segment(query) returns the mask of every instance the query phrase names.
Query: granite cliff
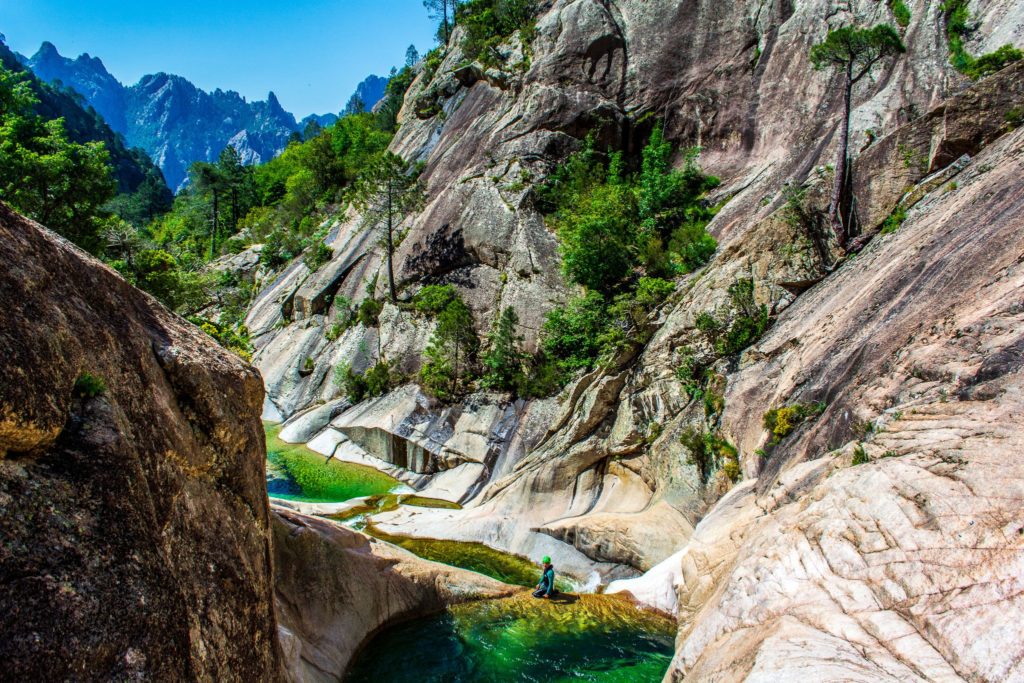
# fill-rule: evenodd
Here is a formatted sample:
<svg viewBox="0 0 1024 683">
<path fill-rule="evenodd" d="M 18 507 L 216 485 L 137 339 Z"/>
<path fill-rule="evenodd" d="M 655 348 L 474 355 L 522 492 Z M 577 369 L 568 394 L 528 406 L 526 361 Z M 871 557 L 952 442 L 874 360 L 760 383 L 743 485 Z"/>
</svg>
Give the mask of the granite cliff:
<svg viewBox="0 0 1024 683">
<path fill-rule="evenodd" d="M 677 281 L 675 294 L 649 319 L 649 341 L 575 381 L 555 398 L 523 402 L 482 391 L 452 405 L 439 404 L 412 384 L 352 407 L 333 382 L 333 368 L 344 361 L 361 370 L 383 356 L 407 374 L 416 372 L 431 329 L 405 310 L 385 302 L 379 325 L 329 335 L 337 301 L 384 295 L 383 252 L 355 212 L 338 216 L 329 227 L 333 261 L 312 274 L 300 261 L 267 276 L 248 317 L 269 394 L 264 416 L 285 421 L 283 436 L 335 457 L 377 461 L 428 494 L 462 502 L 463 510 L 393 511 L 374 518 L 383 531 L 483 542 L 533 557 L 549 553 L 570 574 L 624 579 L 651 570 L 643 580 L 612 585 L 681 615 L 680 649 L 672 676 L 875 675 L 1001 679 L 1021 660 L 1011 647 L 999 666 L 961 652 L 958 639 L 986 609 L 1016 609 L 1013 568 L 1021 556 L 1010 513 L 972 478 L 993 476 L 1016 502 L 1020 488 L 1012 465 L 986 476 L 990 462 L 1013 460 L 1019 383 L 1018 300 L 1020 131 L 1013 132 L 1013 114 L 1024 100 L 1020 63 L 974 83 L 951 65 L 943 3 L 909 2 L 910 19 L 900 30 L 907 56 L 884 63 L 854 90 L 851 138 L 856 256 L 846 255 L 815 220 L 795 217 L 787 186 L 802 187 L 805 215 L 824 212 L 841 111 L 829 73 L 812 70 L 807 53 L 832 27 L 896 22 L 886 3 L 613 3 L 561 0 L 544 4 L 528 46 L 516 34 L 502 46 L 499 66 L 468 63 L 455 46 L 436 70 L 422 71 L 409 90 L 392 150 L 424 165 L 428 206 L 411 221 L 396 254 L 396 276 L 407 295 L 428 283 L 453 283 L 469 306 L 481 336 L 504 306 L 516 309 L 528 347 L 534 345 L 546 312 L 571 294 L 559 271 L 557 241 L 536 206 L 533 188 L 590 133 L 613 148 L 635 156 L 658 119 L 678 146 L 701 146 L 701 166 L 724 181 L 707 200 L 721 208 L 709 227 L 720 247 L 707 268 Z M 757 302 L 768 307 L 773 327 L 738 358 L 711 366 L 722 402 L 713 427 L 735 450 L 736 473 L 702 471 L 683 435 L 708 418 L 676 376 L 685 349 L 702 347 L 696 314 L 727 305 L 729 284 L 751 277 Z M 1021 39 L 1024 16 L 1015 2 L 972 2 L 974 24 L 966 48 L 976 55 Z M 969 565 L 982 535 L 992 563 L 971 578 L 933 575 L 925 544 Z M 776 439 L 763 425 L 770 409 L 818 405 L 813 415 Z M 804 660 L 766 654 L 808 638 L 832 644 Z M 945 526 L 937 506 L 953 486 L 964 517 Z M 951 613 L 939 595 L 974 593 Z M 1010 632 L 987 631 L 979 648 L 990 648 Z M 818 563 L 804 579 L 791 563 Z M 834 654 L 846 646 L 859 653 L 857 662 Z M 897 634 L 907 639 L 906 652 L 887 644 Z M 903 226 L 878 233 L 895 214 Z M 873 496 L 870 512 L 848 512 Z"/>
</svg>

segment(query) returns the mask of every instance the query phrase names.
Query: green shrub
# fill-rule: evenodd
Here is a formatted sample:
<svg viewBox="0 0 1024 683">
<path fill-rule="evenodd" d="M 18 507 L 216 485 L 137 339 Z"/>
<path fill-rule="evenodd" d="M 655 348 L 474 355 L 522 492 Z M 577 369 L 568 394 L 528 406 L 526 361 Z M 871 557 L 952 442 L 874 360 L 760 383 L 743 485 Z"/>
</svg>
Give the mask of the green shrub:
<svg viewBox="0 0 1024 683">
<path fill-rule="evenodd" d="M 516 332 L 520 320 L 512 307 L 505 307 L 495 321 L 488 339 L 488 349 L 483 358 L 484 375 L 481 380 L 481 386 L 502 391 L 514 391 L 518 393 L 522 390 L 525 377 L 523 368 L 526 357 L 520 347 L 523 337 Z"/>
<path fill-rule="evenodd" d="M 384 395 L 396 384 L 389 364 L 385 360 L 380 360 L 365 372 L 361 374 L 354 371 L 349 363 L 342 363 L 334 368 L 334 382 L 336 386 L 340 387 L 351 404 L 357 404 L 367 398 L 372 398 Z"/>
<path fill-rule="evenodd" d="M 433 316 L 439 315 L 459 295 L 453 285 L 426 285 L 414 296 L 412 301 L 414 309 L 418 312 Z"/>
<path fill-rule="evenodd" d="M 1015 107 L 1006 112 L 1004 118 L 1010 128 L 1015 129 L 1023 124 L 1024 124 L 1024 107 Z"/>
<path fill-rule="evenodd" d="M 911 18 L 911 11 L 903 0 L 890 0 L 889 6 L 898 25 L 902 27 L 906 27 L 909 25 Z"/>
<path fill-rule="evenodd" d="M 824 403 L 805 404 L 797 403 L 769 410 L 763 415 L 763 426 L 772 434 L 771 445 L 777 444 L 796 429 L 804 421 L 818 417 L 826 407 Z"/>
<path fill-rule="evenodd" d="M 444 401 L 456 399 L 470 388 L 471 383 L 475 377 L 479 342 L 474 326 L 471 312 L 461 298 L 457 297 L 451 301 L 437 317 L 437 325 L 425 352 L 419 378 L 423 390 Z"/>
<path fill-rule="evenodd" d="M 108 390 L 104 380 L 100 377 L 87 371 L 83 371 L 76 379 L 73 386 L 73 395 L 79 398 L 94 398 L 103 394 Z"/>
<path fill-rule="evenodd" d="M 971 56 L 966 50 L 964 43 L 970 32 L 969 23 L 970 19 L 969 6 L 969 0 L 945 0 L 941 8 L 946 16 L 946 29 L 950 55 L 950 63 L 961 72 L 966 72 L 970 67 L 973 60 Z"/>
<path fill-rule="evenodd" d="M 572 299 L 563 307 L 557 307 L 548 312 L 542 330 L 542 347 L 546 355 L 557 363 L 564 374 L 571 374 L 581 369 L 591 370 L 598 357 L 600 349 L 599 337 L 604 330 L 606 322 L 606 306 L 604 298 L 597 292 L 588 292 L 586 295 Z"/>
<path fill-rule="evenodd" d="M 732 444 L 718 435 L 700 428 L 691 427 L 684 430 L 680 437 L 680 442 L 688 451 L 687 463 L 698 468 L 702 482 L 706 483 L 716 469 L 722 469 L 724 474 L 733 482 L 738 481 L 741 475 L 738 451 Z"/>
<path fill-rule="evenodd" d="M 316 240 L 313 246 L 309 248 L 304 257 L 304 261 L 310 271 L 314 272 L 327 263 L 333 258 L 333 250 L 329 247 L 321 240 Z"/>
<path fill-rule="evenodd" d="M 766 305 L 757 305 L 754 298 L 754 285 L 752 279 L 737 279 L 728 287 L 729 305 L 722 318 L 710 311 L 705 311 L 697 315 L 695 322 L 697 329 L 702 332 L 710 345 L 719 356 L 730 356 L 740 352 L 758 340 L 767 328 L 769 320 L 769 312 Z"/>
<path fill-rule="evenodd" d="M 956 69 L 975 80 L 999 71 L 1010 63 L 1024 59 L 1024 52 L 1007 43 L 994 51 L 975 58 L 966 51 L 965 42 L 974 29 L 971 24 L 969 0 L 945 0 L 942 6 L 947 21 L 946 30 L 950 53 L 950 62 Z"/>
<path fill-rule="evenodd" d="M 976 80 L 985 76 L 998 72 L 1011 63 L 1024 59 L 1024 51 L 1015 48 L 1010 44 L 1006 44 L 996 50 L 973 59 L 964 72 L 971 78 Z"/>
<path fill-rule="evenodd" d="M 496 65 L 500 60 L 496 49 L 517 30 L 528 29 L 536 11 L 536 0 L 468 0 L 458 6 L 456 23 L 462 26 L 465 35 L 462 45 L 463 54 L 470 60 L 477 59 L 486 65 Z"/>
<path fill-rule="evenodd" d="M 356 317 L 357 321 L 365 327 L 376 327 L 379 323 L 379 316 L 383 309 L 383 303 L 371 297 L 367 297 L 359 305 Z"/>
<path fill-rule="evenodd" d="M 215 339 L 221 346 L 234 353 L 246 361 L 251 361 L 253 350 L 248 329 L 245 325 L 237 323 L 233 324 L 219 323 L 197 316 L 189 317 L 190 322 L 196 325 L 204 332 Z"/>
<path fill-rule="evenodd" d="M 523 384 L 516 392 L 523 398 L 543 398 L 555 395 L 565 384 L 565 375 L 558 363 L 541 350 L 530 360 Z"/>
<path fill-rule="evenodd" d="M 870 458 L 867 454 L 862 444 L 857 444 L 854 451 L 851 464 L 855 466 L 868 463 L 870 462 Z"/>
<path fill-rule="evenodd" d="M 588 136 L 580 150 L 573 154 L 537 190 L 538 207 L 551 215 L 550 221 L 559 238 L 564 273 L 570 281 L 607 295 L 623 289 L 636 269 L 642 266 L 648 276 L 673 276 L 690 272 L 707 262 L 718 245 L 705 228 L 715 212 L 703 203 L 705 193 L 719 184 L 718 179 L 703 173 L 697 164 L 698 148 L 685 149 L 683 169 L 673 169 L 674 147 L 664 137 L 662 126 L 656 126 L 643 150 L 641 170 L 634 174 L 627 174 L 621 153 L 602 154 L 596 150 L 593 136 Z"/>
<path fill-rule="evenodd" d="M 882 224 L 881 229 L 881 234 L 885 235 L 890 234 L 898 230 L 907 217 L 907 208 L 903 205 L 898 205 Z"/>
</svg>

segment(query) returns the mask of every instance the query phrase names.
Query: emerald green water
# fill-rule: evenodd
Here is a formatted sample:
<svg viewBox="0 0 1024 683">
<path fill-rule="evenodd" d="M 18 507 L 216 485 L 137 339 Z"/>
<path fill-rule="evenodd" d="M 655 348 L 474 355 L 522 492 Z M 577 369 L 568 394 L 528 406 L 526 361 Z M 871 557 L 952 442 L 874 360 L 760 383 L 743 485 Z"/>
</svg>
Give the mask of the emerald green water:
<svg viewBox="0 0 1024 683">
<path fill-rule="evenodd" d="M 308 502 L 344 502 L 354 498 L 384 494 L 399 486 L 399 481 L 371 467 L 331 460 L 299 444 L 288 444 L 278 438 L 280 425 L 265 423 L 267 447 L 267 490 L 271 497 Z"/>
<path fill-rule="evenodd" d="M 661 680 L 672 658 L 676 626 L 673 620 L 638 609 L 625 599 L 612 595 L 565 596 L 558 602 L 535 599 L 526 594 L 507 599 L 483 601 L 457 606 L 439 615 L 404 623 L 381 632 L 357 655 L 345 680 L 351 683 L 561 683 L 586 681 L 600 683 L 655 683 Z"/>
<path fill-rule="evenodd" d="M 369 523 L 361 530 L 365 533 L 403 548 L 423 558 L 480 573 L 510 584 L 531 587 L 539 582 L 541 571 L 539 566 L 522 557 L 497 550 L 481 543 L 388 535 Z M 571 590 L 573 586 L 562 578 L 556 578 L 556 587 L 563 591 Z"/>
</svg>

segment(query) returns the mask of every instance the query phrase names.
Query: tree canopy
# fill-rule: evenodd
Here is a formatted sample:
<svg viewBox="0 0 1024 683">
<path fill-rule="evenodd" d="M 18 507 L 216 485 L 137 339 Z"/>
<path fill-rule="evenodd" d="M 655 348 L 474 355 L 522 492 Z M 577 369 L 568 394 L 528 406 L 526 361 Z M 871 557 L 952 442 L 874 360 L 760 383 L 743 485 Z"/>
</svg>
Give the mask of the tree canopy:
<svg viewBox="0 0 1024 683">
<path fill-rule="evenodd" d="M 810 53 L 811 64 L 817 69 L 838 68 L 845 71 L 851 83 L 856 83 L 868 73 L 874 65 L 884 58 L 904 53 L 906 49 L 896 29 L 890 25 L 880 24 L 871 28 L 861 29 L 853 26 L 840 28 L 829 32 L 825 40 L 812 46 Z"/>
</svg>

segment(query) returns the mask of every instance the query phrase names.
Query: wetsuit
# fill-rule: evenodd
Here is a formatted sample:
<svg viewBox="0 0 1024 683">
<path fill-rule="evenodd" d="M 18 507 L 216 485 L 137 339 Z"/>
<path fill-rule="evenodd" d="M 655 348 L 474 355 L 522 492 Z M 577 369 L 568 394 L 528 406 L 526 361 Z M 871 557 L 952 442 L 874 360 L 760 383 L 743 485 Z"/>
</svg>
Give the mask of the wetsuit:
<svg viewBox="0 0 1024 683">
<path fill-rule="evenodd" d="M 554 571 L 553 566 L 548 566 L 543 572 L 540 583 L 540 587 L 534 591 L 533 596 L 537 598 L 554 595 L 556 591 L 554 585 Z"/>
</svg>

